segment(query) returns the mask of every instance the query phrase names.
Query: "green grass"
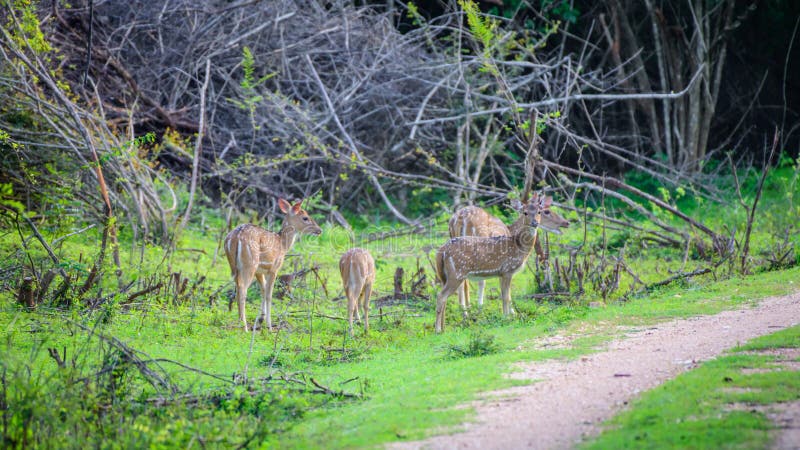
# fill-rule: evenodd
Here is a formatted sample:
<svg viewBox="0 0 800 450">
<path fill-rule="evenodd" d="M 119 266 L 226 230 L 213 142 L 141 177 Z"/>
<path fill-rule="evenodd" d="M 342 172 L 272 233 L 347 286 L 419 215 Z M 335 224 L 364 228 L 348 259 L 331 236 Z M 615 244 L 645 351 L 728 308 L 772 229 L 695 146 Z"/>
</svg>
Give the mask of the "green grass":
<svg viewBox="0 0 800 450">
<path fill-rule="evenodd" d="M 633 233 L 609 231 L 605 236 L 598 226 L 574 226 L 562 236 L 549 236 L 553 257 L 567 264 L 567 248 L 580 248 L 579 257 L 607 258 L 607 266 L 586 276 L 584 295 L 564 301 L 533 301 L 527 296 L 539 291 L 532 266 L 515 275 L 512 290 L 516 317 L 504 317 L 500 312 L 497 281 L 488 281 L 485 309 L 472 308 L 468 319 L 462 321 L 455 296 L 450 298 L 446 334 L 433 334 L 435 287 L 430 262 L 433 250 L 446 240 L 445 220 L 439 219 L 422 234 L 402 234 L 386 239 L 370 240 L 381 233 L 403 230 L 375 221 L 354 235 L 325 223 L 321 237 L 303 236 L 288 255 L 282 274 L 319 264 L 319 279 L 311 274 L 295 282 L 291 296 L 274 300 L 273 320 L 282 324 L 279 332 L 243 334 L 235 312 L 226 310 L 232 287 L 227 263 L 218 246 L 226 227 L 215 211 L 197 207 L 189 227 L 182 232 L 173 254 L 165 258 L 165 249 L 149 243 L 144 249 L 131 244 L 131 231 L 120 221 L 121 256 L 124 282 L 136 281 L 126 293 L 110 295 L 119 290 L 110 256 L 106 257 L 102 293 L 93 289 L 87 297 L 106 296 L 104 304 L 92 310 L 79 299 L 69 310 L 56 303 L 40 305 L 35 312 L 24 311 L 12 300 L 13 286 L 0 292 L 0 368 L 6 372 L 10 408 L 21 422 L 37 424 L 35 436 L 43 447 L 66 446 L 75 440 L 90 446 L 109 440 L 133 447 L 188 447 L 201 442 L 211 446 L 259 446 L 348 448 L 378 446 L 389 441 L 416 439 L 440 430 L 450 430 L 474 416 L 473 409 L 461 407 L 483 392 L 522 383 L 505 377 L 519 361 L 578 357 L 619 335 L 619 326 L 640 326 L 673 318 L 713 313 L 751 303 L 761 297 L 795 292 L 800 269 L 765 272 L 754 276 L 729 278 L 724 266 L 718 269 L 719 282 L 708 276 L 685 281 L 645 295 L 629 295 L 643 286 L 622 272 L 619 289 L 603 300 L 592 284 L 610 274 L 614 258 L 624 252 L 626 262 L 646 284 L 662 280 L 679 270 L 690 271 L 710 262 L 690 259 L 683 268 L 683 250 L 645 246 Z M 376 260 L 378 272 L 373 300 L 391 294 L 396 267 L 403 267 L 408 278 L 422 268 L 428 280 L 422 293 L 429 298 L 411 298 L 372 306 L 370 335 L 357 328 L 355 338 L 349 338 L 337 265 L 339 256 L 353 245 L 369 248 Z M 147 383 L 130 364 L 119 364 L 112 373 L 99 372 L 118 356 L 115 349 L 81 327 L 112 336 L 157 361 L 181 392 L 204 395 L 200 404 L 175 403 L 156 407 L 147 402 L 164 394 Z M 76 280 L 83 280 L 99 248 L 100 232 L 96 229 L 66 239 L 54 248 L 65 270 Z M 27 240 L 27 251 L 20 250 L 16 229 L 0 235 L 0 260 L 32 262 L 41 270 L 48 267 L 46 256 L 35 240 Z M 176 273 L 191 285 L 205 279 L 186 295 L 178 295 L 168 286 L 124 306 L 129 294 Z M 64 226 L 39 226 L 48 242 L 86 225 L 73 216 Z M 536 343 L 555 332 L 573 336 L 569 348 L 542 350 Z M 771 242 L 765 226 L 754 231 L 753 256 L 768 251 Z M 333 390 L 363 395 L 360 399 L 314 394 L 310 379 Z M 254 320 L 260 296 L 256 285 L 249 290 L 248 319 Z M 60 369 L 47 351 L 66 352 L 67 368 Z M 770 198 L 776 228 L 784 204 Z M 742 211 L 728 211 L 720 215 L 741 224 Z M 307 386 L 277 381 L 279 377 L 308 381 Z M 174 361 L 220 377 L 213 378 L 170 362 Z M 58 411 L 88 411 L 75 419 Z M 234 387 L 220 380 L 244 380 L 248 381 Z"/>
<path fill-rule="evenodd" d="M 453 361 L 446 360 L 435 351 L 445 342 L 463 342 L 471 337 L 461 330 L 442 336 L 430 336 L 422 343 L 396 352 L 382 353 L 381 357 L 367 362 L 332 368 L 331 379 L 347 379 L 357 376 L 379 381 L 375 395 L 363 402 L 349 405 L 347 411 L 337 410 L 336 414 L 320 411 L 286 434 L 284 443 L 299 442 L 313 446 L 323 443 L 335 447 L 370 446 L 389 441 L 420 438 L 435 430 L 461 423 L 474 413 L 470 408 L 452 408 L 475 398 L 476 393 L 521 383 L 502 376 L 512 370 L 512 363 L 558 357 L 575 357 L 595 349 L 597 345 L 616 335 L 618 325 L 633 325 L 676 317 L 716 312 L 767 295 L 791 292 L 785 281 L 800 273 L 799 269 L 783 273 L 771 273 L 742 280 L 731 280 L 708 289 L 698 289 L 694 295 L 683 296 L 676 290 L 666 291 L 651 298 L 634 300 L 626 304 L 593 310 L 584 308 L 577 314 L 582 320 L 570 320 L 563 324 L 549 320 L 542 320 L 541 324 L 532 326 L 509 324 L 488 329 L 507 350 L 500 354 Z M 554 351 L 531 350 L 534 339 L 562 326 L 565 333 L 580 333 L 584 337 L 574 342 L 570 349 Z M 342 436 L 334 432 L 339 427 L 353 431 Z M 679 297 L 684 308 L 678 308 L 676 302 Z"/>
<path fill-rule="evenodd" d="M 632 404 L 630 408 L 607 423 L 608 430 L 582 447 L 587 449 L 624 448 L 729 448 L 752 449 L 768 448 L 776 427 L 766 416 L 764 408 L 755 407 L 800 400 L 800 375 L 798 371 L 778 370 L 775 356 L 768 354 L 757 354 L 759 350 L 781 348 L 800 348 L 800 325 L 770 335 L 762 336 L 732 350 L 726 355 L 706 363 L 644 394 Z M 773 369 L 763 372 L 742 372 L 746 369 Z"/>
<path fill-rule="evenodd" d="M 144 309 L 123 313 L 113 310 L 105 317 L 101 311 L 87 316 L 72 312 L 72 319 L 90 326 L 102 319 L 101 331 L 114 336 L 154 358 L 175 360 L 227 378 L 244 372 L 246 364 L 251 379 L 276 373 L 268 367 L 274 355 L 281 373 L 305 374 L 331 389 L 366 394 L 363 400 L 324 402 L 306 400 L 292 418 L 281 418 L 273 433 L 262 439 L 285 446 L 341 448 L 373 446 L 390 441 L 421 438 L 436 430 L 449 429 L 472 417 L 473 409 L 457 407 L 475 398 L 478 393 L 521 383 L 504 377 L 515 362 L 574 357 L 594 350 L 597 345 L 617 335 L 618 325 L 637 325 L 689 315 L 711 313 L 751 302 L 754 298 L 791 292 L 800 268 L 687 289 L 677 288 L 601 308 L 518 302 L 518 311 L 527 318 L 506 319 L 497 313 L 484 312 L 475 324 L 460 326 L 454 317 L 446 334 L 432 334 L 433 312 L 422 309 L 413 314 L 398 306 L 396 316 L 374 320 L 371 335 L 348 339 L 344 322 L 318 317 L 288 316 L 294 329 L 256 335 L 250 352 L 251 335 L 238 331 L 235 316 L 219 307 L 209 308 L 202 305 L 149 305 Z M 46 377 L 59 372 L 42 348 L 67 348 L 67 356 L 79 354 L 91 361 L 93 352 L 80 352 L 80 348 L 98 346 L 73 326 L 65 325 L 61 313 L 41 311 L 33 315 L 6 305 L 1 319 L 7 329 L 5 352 L 19 364 L 28 363 Z M 469 358 L 453 358 L 449 349 L 454 346 L 468 347 L 478 331 L 493 338 L 500 352 Z M 536 339 L 557 332 L 580 335 L 571 348 L 545 351 L 535 349 Z M 217 384 L 207 378 L 166 364 L 176 381 L 199 390 L 214 389 Z M 209 425 L 177 430 L 162 438 L 171 444 L 186 443 L 192 433 L 206 435 Z M 210 424 L 226 423 L 217 417 L 204 419 Z M 136 423 L 153 421 L 146 415 L 137 417 Z M 183 422 L 193 423 L 190 418 L 177 414 Z M 486 309 L 500 309 L 495 300 Z M 347 349 L 347 356 L 331 349 Z"/>
</svg>

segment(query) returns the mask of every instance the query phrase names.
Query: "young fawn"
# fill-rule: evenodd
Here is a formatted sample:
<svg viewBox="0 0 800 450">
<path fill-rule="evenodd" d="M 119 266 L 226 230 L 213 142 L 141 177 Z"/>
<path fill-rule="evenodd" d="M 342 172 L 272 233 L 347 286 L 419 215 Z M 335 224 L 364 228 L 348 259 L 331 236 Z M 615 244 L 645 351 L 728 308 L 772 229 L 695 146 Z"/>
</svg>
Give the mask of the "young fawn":
<svg viewBox="0 0 800 450">
<path fill-rule="evenodd" d="M 353 313 L 360 322 L 359 309 L 363 310 L 364 316 L 364 325 L 365 333 L 369 331 L 369 301 L 373 284 L 375 279 L 375 261 L 366 249 L 358 248 L 353 248 L 342 255 L 339 266 L 345 293 L 348 302 L 347 307 L 350 335 L 353 336 Z"/>
<path fill-rule="evenodd" d="M 450 237 L 473 236 L 485 237 L 498 236 L 510 236 L 513 232 L 499 219 L 477 206 L 467 206 L 456 211 L 448 223 Z M 553 211 L 547 209 L 542 212 L 541 222 L 539 226 L 540 230 L 556 234 L 561 234 L 560 228 L 569 226 L 569 222 Z M 470 306 L 469 283 L 465 282 L 458 289 L 459 302 L 464 312 Z M 482 307 L 484 298 L 485 280 L 478 280 L 478 305 Z M 541 252 L 538 240 L 536 246 L 537 252 Z M 520 203 L 515 209 L 522 208 Z"/>
<path fill-rule="evenodd" d="M 436 266 L 437 276 L 442 284 L 442 289 L 437 297 L 435 329 L 437 333 L 444 330 L 446 304 L 447 298 L 454 293 L 463 282 L 469 278 L 480 279 L 499 277 L 501 285 L 501 297 L 503 304 L 503 313 L 507 315 L 511 313 L 510 296 L 510 286 L 513 275 L 523 267 L 533 249 L 536 240 L 538 228 L 544 211 L 550 208 L 552 197 L 534 195 L 522 208 L 520 216 L 511 228 L 512 234 L 508 236 L 482 237 L 469 236 L 454 238 L 439 248 L 436 254 Z"/>
<path fill-rule="evenodd" d="M 292 205 L 284 199 L 278 199 L 278 207 L 286 216 L 281 230 L 277 233 L 272 232 L 251 224 L 244 224 L 237 227 L 227 235 L 224 247 L 234 280 L 239 317 L 244 326 L 245 331 L 248 331 L 245 307 L 247 291 L 253 280 L 257 279 L 261 288 L 262 298 L 261 310 L 259 318 L 266 323 L 266 328 L 271 329 L 271 307 L 273 287 L 285 256 L 293 244 L 297 235 L 303 233 L 319 235 L 322 230 L 301 206 L 302 200 Z"/>
</svg>

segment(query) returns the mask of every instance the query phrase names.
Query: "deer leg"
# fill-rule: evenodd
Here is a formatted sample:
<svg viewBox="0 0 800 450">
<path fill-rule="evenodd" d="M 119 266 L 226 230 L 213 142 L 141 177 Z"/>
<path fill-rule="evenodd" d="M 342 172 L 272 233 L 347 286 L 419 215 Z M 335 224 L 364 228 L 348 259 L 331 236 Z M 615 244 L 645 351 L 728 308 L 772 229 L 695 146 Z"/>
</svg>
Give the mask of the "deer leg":
<svg viewBox="0 0 800 450">
<path fill-rule="evenodd" d="M 478 286 L 478 303 L 479 307 L 483 308 L 484 298 L 485 280 L 481 280 L 477 282 Z"/>
<path fill-rule="evenodd" d="M 463 310 L 467 310 L 470 305 L 469 288 L 469 282 L 465 280 L 458 288 L 459 303 Z"/>
<path fill-rule="evenodd" d="M 438 334 L 444 330 L 445 314 L 447 298 L 455 292 L 463 280 L 452 281 L 449 279 L 443 286 L 437 298 L 435 330 Z"/>
<path fill-rule="evenodd" d="M 511 314 L 511 307 L 510 303 L 511 301 L 510 296 L 510 292 L 511 276 L 504 276 L 500 278 L 501 289 L 501 293 L 503 313 L 505 315 Z"/>
<path fill-rule="evenodd" d="M 465 281 L 458 286 L 457 291 L 462 312 L 462 316 L 465 320 L 468 316 L 468 310 L 470 305 L 469 296 L 469 282 L 465 280 Z"/>
<path fill-rule="evenodd" d="M 353 296 L 354 300 L 355 318 L 357 322 L 361 322 L 361 305 L 360 301 L 363 290 L 363 286 L 358 289 L 358 290 L 354 292 Z"/>
<path fill-rule="evenodd" d="M 364 287 L 362 295 L 363 295 L 363 303 L 364 319 L 364 323 L 365 333 L 369 333 L 369 301 L 371 293 L 372 287 L 371 283 L 367 282 Z"/>
<path fill-rule="evenodd" d="M 347 311 L 349 327 L 349 333 L 352 338 L 353 335 L 353 323 L 354 315 L 357 309 L 356 299 L 351 289 L 348 285 L 345 285 L 345 295 L 347 299 Z"/>
<path fill-rule="evenodd" d="M 259 323 L 263 325 L 265 319 L 264 308 L 264 304 L 266 300 L 266 279 L 263 274 L 256 274 L 255 277 L 259 284 L 261 295 L 261 306 L 258 314 L 255 320 L 254 325 Z"/>
<path fill-rule="evenodd" d="M 444 326 L 445 310 L 447 297 L 444 290 L 442 290 L 437 297 L 436 313 L 435 328 L 435 332 L 439 333 L 443 332 Z"/>
<path fill-rule="evenodd" d="M 261 312 L 259 319 L 266 324 L 266 329 L 271 330 L 271 305 L 273 289 L 276 276 L 275 274 L 267 273 L 266 275 L 262 274 L 258 274 L 257 277 L 262 289 L 262 297 Z"/>
<path fill-rule="evenodd" d="M 240 272 L 235 277 L 237 308 L 238 306 L 239 320 L 243 323 L 245 331 L 249 331 L 246 316 L 246 303 L 247 291 L 253 280 L 253 276 L 254 275 Z"/>
</svg>

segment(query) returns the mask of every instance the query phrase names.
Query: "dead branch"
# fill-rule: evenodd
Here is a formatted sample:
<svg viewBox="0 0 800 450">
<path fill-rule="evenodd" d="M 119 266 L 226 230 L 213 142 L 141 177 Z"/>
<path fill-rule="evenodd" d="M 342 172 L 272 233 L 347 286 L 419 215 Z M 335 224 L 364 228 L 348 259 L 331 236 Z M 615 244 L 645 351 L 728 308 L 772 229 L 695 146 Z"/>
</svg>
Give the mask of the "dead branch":
<svg viewBox="0 0 800 450">
<path fill-rule="evenodd" d="M 762 194 L 764 183 L 767 175 L 770 169 L 771 162 L 777 147 L 779 140 L 779 132 L 776 126 L 774 134 L 772 147 L 766 161 L 760 178 L 758 183 L 754 200 L 752 206 L 749 211 L 744 240 L 741 257 L 741 269 L 743 273 L 747 273 L 747 263 L 750 246 L 750 237 L 753 225 L 755 219 L 755 215 L 758 203 Z"/>
<path fill-rule="evenodd" d="M 152 292 L 159 290 L 163 286 L 163 282 L 158 282 L 157 284 L 149 286 L 134 293 L 130 294 L 124 302 L 121 302 L 121 305 L 126 305 L 130 304 L 137 298 L 141 296 L 146 295 Z"/>
<path fill-rule="evenodd" d="M 331 101 L 326 89 L 319 76 L 310 57 L 307 53 L 305 57 L 312 74 L 328 107 L 337 126 L 341 132 L 345 140 L 348 144 L 352 153 L 359 162 L 365 162 L 365 158 L 361 154 L 351 137 L 342 124 Z M 411 226 L 413 222 L 400 213 L 388 198 L 374 174 L 370 173 L 368 175 L 373 185 L 383 200 L 385 204 L 393 214 L 397 218 L 402 222 Z"/>
<path fill-rule="evenodd" d="M 309 273 L 314 273 L 319 278 L 318 272 L 319 268 L 318 264 L 314 266 L 302 269 L 288 274 L 280 275 L 278 279 L 278 288 L 275 295 L 279 298 L 284 298 L 291 293 L 292 285 L 296 279 L 302 279 Z"/>
<path fill-rule="evenodd" d="M 150 385 L 158 391 L 166 390 L 172 394 L 179 393 L 178 387 L 171 382 L 170 377 L 165 369 L 160 366 L 157 362 L 153 363 L 156 368 L 155 370 L 150 367 L 151 363 L 154 359 L 140 351 L 133 348 L 127 345 L 114 336 L 108 336 L 84 325 L 70 320 L 69 322 L 93 336 L 109 344 L 116 349 L 124 356 L 125 360 L 133 365 Z M 144 355 L 146 360 L 139 356 Z"/>
<path fill-rule="evenodd" d="M 520 103 L 515 107 L 531 110 L 544 108 L 561 104 L 568 102 L 574 102 L 588 100 L 595 100 L 616 101 L 627 100 L 658 99 L 665 100 L 676 99 L 686 95 L 700 78 L 702 73 L 702 67 L 695 72 L 687 86 L 679 92 L 663 93 L 612 94 L 577 94 L 543 100 L 541 101 Z M 464 114 L 442 117 L 434 119 L 420 120 L 410 124 L 415 125 L 440 124 L 446 122 L 463 120 L 465 116 Z M 506 106 L 489 109 L 474 113 L 470 115 L 492 115 L 506 113 L 512 111 L 512 106 Z"/>
<path fill-rule="evenodd" d="M 59 368 L 66 368 L 65 358 L 66 360 L 66 346 L 63 349 L 63 359 L 56 348 L 48 348 L 48 353 L 53 359 L 57 364 Z"/>
<path fill-rule="evenodd" d="M 706 234 L 716 243 L 721 238 L 718 234 L 706 226 L 690 217 L 671 205 L 656 197 L 644 192 L 617 179 L 612 177 L 595 175 L 581 170 L 568 167 L 546 160 L 542 160 L 542 164 L 552 169 L 599 182 L 604 186 L 608 188 L 607 193 L 611 189 L 623 189 L 652 203 L 686 222 Z"/>
<path fill-rule="evenodd" d="M 60 266 L 60 262 L 58 258 L 53 251 L 50 245 L 46 241 L 39 231 L 37 227 L 29 217 L 23 214 L 22 217 L 26 222 L 28 224 L 37 240 L 38 240 L 47 253 L 53 263 L 55 267 L 60 267 L 59 273 L 63 276 L 62 277 L 66 278 L 66 272 Z"/>
<path fill-rule="evenodd" d="M 322 385 L 312 378 L 309 378 L 312 384 L 318 388 L 317 392 L 332 396 L 348 398 L 359 398 L 362 396 L 346 392 L 343 390 L 338 391 L 334 391 L 327 387 Z"/>
<path fill-rule="evenodd" d="M 205 129 L 206 101 L 206 95 L 210 81 L 210 74 L 211 62 L 207 58 L 205 66 L 205 75 L 202 87 L 200 93 L 200 107 L 198 131 L 195 144 L 190 182 L 189 198 L 186 210 L 178 230 L 185 228 L 188 223 L 194 200 L 198 177 L 199 166 L 199 162 L 201 158 L 202 145 Z"/>
<path fill-rule="evenodd" d="M 712 268 L 701 268 L 688 273 L 682 272 L 667 278 L 661 281 L 650 284 L 643 288 L 642 291 L 650 291 L 655 288 L 667 285 L 677 280 L 689 278 L 705 274 L 712 272 Z"/>
</svg>

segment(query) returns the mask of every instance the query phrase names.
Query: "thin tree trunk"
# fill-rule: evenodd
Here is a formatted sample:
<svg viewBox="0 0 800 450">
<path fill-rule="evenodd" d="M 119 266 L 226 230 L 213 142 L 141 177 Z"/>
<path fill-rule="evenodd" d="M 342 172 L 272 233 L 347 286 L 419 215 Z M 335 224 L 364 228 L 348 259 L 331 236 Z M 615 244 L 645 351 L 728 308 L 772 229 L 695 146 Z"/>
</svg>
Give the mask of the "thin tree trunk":
<svg viewBox="0 0 800 450">
<path fill-rule="evenodd" d="M 663 35 L 659 30 L 658 22 L 655 9 L 653 7 L 652 0 L 645 0 L 645 4 L 649 12 L 656 55 L 655 55 L 658 67 L 660 86 L 662 92 L 668 92 L 669 84 L 667 77 L 665 55 L 662 46 Z M 663 121 L 662 129 L 664 136 L 664 150 L 666 154 L 668 165 L 675 164 L 672 145 L 672 135 L 670 101 L 661 101 Z M 654 131 L 658 133 L 659 129 Z"/>
<path fill-rule="evenodd" d="M 723 25 L 719 27 L 719 31 L 720 35 L 719 40 L 720 49 L 713 61 L 713 76 L 709 77 L 710 88 L 707 93 L 703 122 L 701 129 L 700 146 L 701 157 L 704 159 L 706 154 L 711 123 L 715 113 L 716 109 L 724 66 L 727 54 L 727 37 L 723 35 L 732 25 L 733 12 L 734 4 L 733 0 L 727 0 L 723 6 L 724 10 L 722 13 L 723 17 L 720 21 Z M 709 57 L 708 63 L 710 68 L 712 63 Z"/>
<path fill-rule="evenodd" d="M 603 34 L 605 35 L 616 69 L 618 83 L 623 87 L 630 88 L 630 84 L 628 81 L 628 76 L 623 63 L 621 55 L 621 48 L 619 27 L 619 12 L 624 11 L 619 3 L 615 2 L 612 12 L 613 16 L 612 19 L 614 26 L 614 36 L 605 21 L 604 15 L 600 14 L 600 22 L 603 28 Z M 640 133 L 635 114 L 635 103 L 632 99 L 625 103 L 629 121 L 634 136 L 639 136 Z M 634 139 L 635 151 L 638 155 L 639 151 L 638 143 L 640 139 Z"/>
<path fill-rule="evenodd" d="M 620 18 L 619 22 L 630 53 L 636 68 L 634 75 L 638 92 L 650 92 L 652 88 L 642 57 L 641 46 L 626 14 L 619 14 Z M 641 111 L 645 114 L 651 131 L 650 136 L 653 142 L 653 147 L 660 150 L 662 145 L 661 141 L 654 100 L 650 98 L 637 99 L 636 104 Z"/>
<path fill-rule="evenodd" d="M 204 135 L 205 113 L 206 92 L 208 88 L 210 77 L 210 60 L 206 59 L 205 78 L 200 95 L 200 113 L 197 138 L 194 153 L 190 188 L 188 204 L 184 215 L 180 225 L 179 229 L 184 229 L 188 223 L 191 213 L 193 205 L 197 184 L 200 157 L 202 152 L 202 140 Z"/>
</svg>

